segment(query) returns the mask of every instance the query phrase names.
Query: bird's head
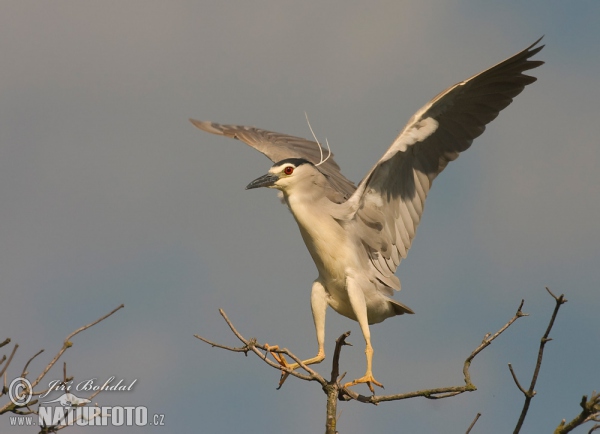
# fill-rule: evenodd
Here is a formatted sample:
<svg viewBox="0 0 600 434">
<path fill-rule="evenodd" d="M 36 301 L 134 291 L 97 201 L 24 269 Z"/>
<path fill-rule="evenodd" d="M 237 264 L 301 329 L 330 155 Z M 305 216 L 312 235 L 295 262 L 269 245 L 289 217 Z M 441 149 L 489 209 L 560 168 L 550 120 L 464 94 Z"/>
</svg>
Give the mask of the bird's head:
<svg viewBox="0 0 600 434">
<path fill-rule="evenodd" d="M 262 187 L 275 188 L 287 194 L 296 187 L 312 180 L 316 176 L 323 176 L 313 163 L 301 158 L 289 158 L 276 163 L 269 169 L 268 173 L 256 179 L 246 186 L 246 189 L 252 189 Z"/>
</svg>

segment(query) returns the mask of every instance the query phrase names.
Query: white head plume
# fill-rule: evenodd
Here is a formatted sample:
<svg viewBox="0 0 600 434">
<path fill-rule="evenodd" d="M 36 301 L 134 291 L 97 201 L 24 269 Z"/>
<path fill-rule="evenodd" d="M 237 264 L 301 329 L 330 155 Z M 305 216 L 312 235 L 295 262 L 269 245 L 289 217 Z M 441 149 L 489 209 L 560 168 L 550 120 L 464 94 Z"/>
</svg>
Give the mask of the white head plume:
<svg viewBox="0 0 600 434">
<path fill-rule="evenodd" d="M 326 162 L 331 156 L 331 150 L 327 139 L 326 137 L 326 142 L 328 149 L 328 155 L 324 160 L 323 157 L 323 151 L 322 146 L 316 136 L 310 124 L 307 113 L 305 111 L 305 115 L 307 122 L 307 123 L 315 141 L 319 147 L 320 153 L 320 161 L 317 165 L 316 163 L 315 166 L 318 166 Z"/>
</svg>

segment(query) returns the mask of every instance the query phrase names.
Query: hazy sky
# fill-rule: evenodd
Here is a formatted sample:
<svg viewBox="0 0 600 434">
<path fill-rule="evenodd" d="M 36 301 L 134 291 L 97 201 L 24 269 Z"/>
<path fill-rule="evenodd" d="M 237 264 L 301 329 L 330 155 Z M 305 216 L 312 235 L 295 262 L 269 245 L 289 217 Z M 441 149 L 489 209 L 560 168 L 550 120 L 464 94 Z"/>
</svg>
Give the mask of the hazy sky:
<svg viewBox="0 0 600 434">
<path fill-rule="evenodd" d="M 541 338 L 554 305 L 544 286 L 570 299 L 559 314 L 524 431 L 551 432 L 561 419 L 577 415 L 581 396 L 598 389 L 600 285 L 600 183 L 595 172 L 600 164 L 600 4 L 596 1 L 552 2 L 544 1 L 281 1 L 23 1 L 0 1 L 0 246 L 0 340 L 10 337 L 21 345 L 8 375 L 16 378 L 27 359 L 41 348 L 47 349 L 28 369 L 35 376 L 58 349 L 67 334 L 125 302 L 125 309 L 77 337 L 64 359 L 77 379 L 138 379 L 133 392 L 100 394 L 94 401 L 102 405 L 145 405 L 151 413 L 164 413 L 166 427 L 129 428 L 126 432 L 270 432 L 303 433 L 324 431 L 325 397 L 318 385 L 291 379 L 277 392 L 278 373 L 255 358 L 215 350 L 192 337 L 196 333 L 232 346 L 238 344 L 217 312 L 222 307 L 244 335 L 287 347 L 303 358 L 313 357 L 317 348 L 309 303 L 310 287 L 317 274 L 292 217 L 271 190 L 244 191 L 245 184 L 266 172 L 272 163 L 245 145 L 195 130 L 187 118 L 248 125 L 308 137 L 305 110 L 318 137 L 327 138 L 345 175 L 357 183 L 384 152 L 412 114 L 438 92 L 514 54 L 544 35 L 545 49 L 535 57 L 547 63 L 532 73 L 538 78 L 488 128 L 473 146 L 436 179 L 413 247 L 398 271 L 404 289 L 395 297 L 415 310 L 415 316 L 394 318 L 372 327 L 375 376 L 390 393 L 462 384 L 462 362 L 488 332 L 495 331 L 511 318 L 523 297 L 529 317 L 521 319 L 474 361 L 471 373 L 479 391 L 442 401 L 412 400 L 375 406 L 341 402 L 340 432 L 464 432 L 478 411 L 483 413 L 473 432 L 494 434 L 513 431 L 523 400 L 506 367 L 511 361 L 522 383 L 528 384 Z M 344 350 L 341 368 L 350 380 L 364 373 L 363 339 L 357 324 L 328 310 L 325 362 L 316 369 L 328 376 L 335 338 L 348 329 L 354 346 Z M 2 433 L 34 432 L 9 426 L 7 416 L 0 419 Z M 69 433 L 101 431 L 97 428 L 70 428 Z M 63 376 L 59 368 L 48 375 L 47 381 Z M 124 432 L 117 427 L 102 429 L 103 433 Z"/>
</svg>

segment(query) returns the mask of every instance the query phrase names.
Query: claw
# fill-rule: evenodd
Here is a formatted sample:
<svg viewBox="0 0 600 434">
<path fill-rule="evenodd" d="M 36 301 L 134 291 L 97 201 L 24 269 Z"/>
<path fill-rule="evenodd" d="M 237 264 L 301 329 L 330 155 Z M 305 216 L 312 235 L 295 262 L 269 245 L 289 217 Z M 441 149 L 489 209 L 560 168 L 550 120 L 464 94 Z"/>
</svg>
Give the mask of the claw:
<svg viewBox="0 0 600 434">
<path fill-rule="evenodd" d="M 284 356 L 273 351 L 279 350 L 279 345 L 271 346 L 267 343 L 264 344 L 266 350 L 270 353 L 277 362 L 281 364 L 281 358 Z"/>
<path fill-rule="evenodd" d="M 288 369 L 293 370 L 297 369 L 300 365 L 297 363 L 289 364 L 285 358 L 283 354 L 275 352 L 273 350 L 279 350 L 279 345 L 271 346 L 265 343 L 265 348 L 281 366 Z M 325 354 L 320 350 L 316 357 L 303 361 L 304 364 L 307 365 L 319 363 L 325 358 Z M 282 369 L 281 371 L 281 375 L 277 389 L 278 390 L 280 389 L 290 374 L 290 372 Z"/>
<path fill-rule="evenodd" d="M 273 350 L 279 350 L 279 345 L 271 346 L 265 343 L 265 347 L 267 350 L 280 365 L 285 368 L 296 369 L 299 365 L 296 363 L 289 365 L 283 354 L 275 352 Z M 281 387 L 290 374 L 287 370 L 282 370 L 280 380 L 277 389 L 278 391 Z"/>
<path fill-rule="evenodd" d="M 370 372 L 367 372 L 364 376 L 351 382 L 345 384 L 343 387 L 350 387 L 356 385 L 360 383 L 366 383 L 370 390 L 373 395 L 375 393 L 374 389 L 372 385 L 373 384 L 379 387 L 384 388 L 384 386 L 376 380 Z"/>
</svg>

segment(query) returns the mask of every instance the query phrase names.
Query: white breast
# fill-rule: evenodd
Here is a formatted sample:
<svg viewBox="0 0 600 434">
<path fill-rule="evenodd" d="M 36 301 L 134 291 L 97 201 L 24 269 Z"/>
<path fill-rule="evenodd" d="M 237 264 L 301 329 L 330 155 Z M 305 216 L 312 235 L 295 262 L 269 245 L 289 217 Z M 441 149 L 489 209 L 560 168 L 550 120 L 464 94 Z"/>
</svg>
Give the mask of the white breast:
<svg viewBox="0 0 600 434">
<path fill-rule="evenodd" d="M 320 276 L 325 282 L 333 280 L 341 280 L 342 284 L 345 280 L 345 269 L 353 260 L 352 250 L 343 227 L 333 218 L 327 208 L 333 205 L 324 198 L 318 201 L 305 201 L 292 197 L 287 197 L 287 203 L 299 226 L 304 241 L 318 269 Z"/>
</svg>

